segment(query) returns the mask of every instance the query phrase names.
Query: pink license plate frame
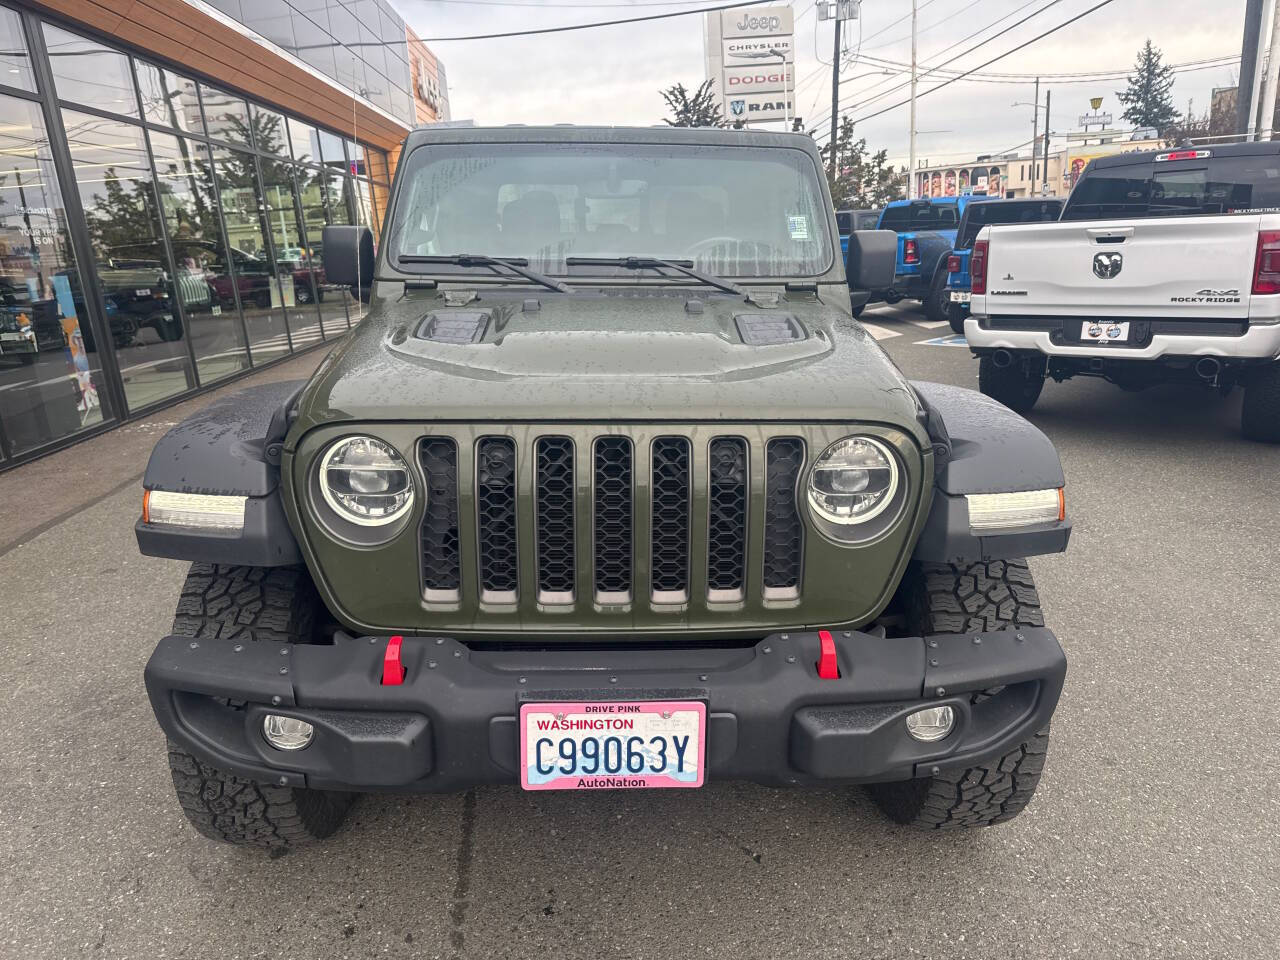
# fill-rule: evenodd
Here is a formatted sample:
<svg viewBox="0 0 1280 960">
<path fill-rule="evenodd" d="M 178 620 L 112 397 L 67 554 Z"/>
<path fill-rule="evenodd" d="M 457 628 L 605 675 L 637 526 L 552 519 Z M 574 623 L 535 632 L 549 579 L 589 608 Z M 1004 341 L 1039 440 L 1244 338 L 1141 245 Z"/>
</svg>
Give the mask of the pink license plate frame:
<svg viewBox="0 0 1280 960">
<path fill-rule="evenodd" d="M 705 782 L 707 716 L 704 701 L 578 701 L 521 704 L 520 711 L 520 780 L 524 790 L 639 789 L 667 789 L 700 788 Z M 562 740 L 574 740 L 572 768 L 559 747 Z M 645 759 L 641 771 L 634 770 L 637 754 Z M 586 740 L 596 740 L 595 748 L 583 747 Z M 655 767 L 660 758 L 664 766 Z"/>
</svg>

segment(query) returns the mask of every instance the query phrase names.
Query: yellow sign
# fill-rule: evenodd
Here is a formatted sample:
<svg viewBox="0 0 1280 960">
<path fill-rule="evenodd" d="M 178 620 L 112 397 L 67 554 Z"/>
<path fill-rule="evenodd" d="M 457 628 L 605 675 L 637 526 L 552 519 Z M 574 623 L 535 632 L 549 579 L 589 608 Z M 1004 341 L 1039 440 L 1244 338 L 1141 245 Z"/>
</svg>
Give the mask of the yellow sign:
<svg viewBox="0 0 1280 960">
<path fill-rule="evenodd" d="M 1091 108 L 1095 111 L 1099 109 L 1103 101 L 1104 97 L 1095 97 L 1090 99 Z"/>
</svg>

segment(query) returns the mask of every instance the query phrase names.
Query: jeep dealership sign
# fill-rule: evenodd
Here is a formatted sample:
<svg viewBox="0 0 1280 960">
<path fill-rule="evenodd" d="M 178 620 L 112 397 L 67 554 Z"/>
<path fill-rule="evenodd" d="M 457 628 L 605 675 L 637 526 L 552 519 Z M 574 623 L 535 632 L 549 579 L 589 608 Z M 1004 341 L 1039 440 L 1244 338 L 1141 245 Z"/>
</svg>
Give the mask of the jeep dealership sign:
<svg viewBox="0 0 1280 960">
<path fill-rule="evenodd" d="M 724 116 L 731 122 L 758 123 L 784 120 L 795 111 L 788 101 L 794 97 L 794 67 L 793 12 L 790 6 L 734 8 L 706 13 L 706 61 L 707 77 L 714 80 Z"/>
</svg>

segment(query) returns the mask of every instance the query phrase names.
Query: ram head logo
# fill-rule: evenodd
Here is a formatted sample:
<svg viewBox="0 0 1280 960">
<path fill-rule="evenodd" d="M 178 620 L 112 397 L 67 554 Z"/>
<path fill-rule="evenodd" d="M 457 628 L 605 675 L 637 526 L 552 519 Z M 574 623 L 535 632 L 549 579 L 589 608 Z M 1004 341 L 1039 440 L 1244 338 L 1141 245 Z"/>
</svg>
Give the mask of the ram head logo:
<svg viewBox="0 0 1280 960">
<path fill-rule="evenodd" d="M 1121 272 L 1123 264 L 1123 254 L 1112 252 L 1096 253 L 1093 259 L 1092 268 L 1095 275 L 1102 279 L 1111 279 L 1115 277 Z"/>
</svg>

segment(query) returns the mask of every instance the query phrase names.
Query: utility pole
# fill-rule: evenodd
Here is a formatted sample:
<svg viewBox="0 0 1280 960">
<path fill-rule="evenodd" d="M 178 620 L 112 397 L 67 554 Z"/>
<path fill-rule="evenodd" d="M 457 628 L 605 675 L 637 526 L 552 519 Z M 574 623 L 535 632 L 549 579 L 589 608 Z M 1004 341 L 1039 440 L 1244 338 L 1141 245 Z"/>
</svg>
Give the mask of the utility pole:
<svg viewBox="0 0 1280 960">
<path fill-rule="evenodd" d="M 1247 133 L 1253 121 L 1252 109 L 1256 106 L 1253 87 L 1257 70 L 1257 57 L 1263 17 L 1264 0 L 1246 0 L 1246 4 L 1236 110 L 1235 132 L 1241 136 Z"/>
<path fill-rule="evenodd" d="M 1277 99 L 1277 87 L 1280 82 L 1280 2 L 1274 4 L 1271 35 L 1264 82 L 1264 95 L 1262 105 L 1262 116 L 1258 126 L 1260 133 L 1258 139 L 1264 141 L 1271 141 L 1273 133 L 1273 123 Z"/>
<path fill-rule="evenodd" d="M 912 0 L 911 41 L 910 125 L 909 140 L 909 178 L 907 187 L 908 199 L 914 198 L 915 193 L 916 169 L 917 88 L 917 28 L 918 0 Z"/>
<path fill-rule="evenodd" d="M 1051 91 L 1046 89 L 1044 137 L 1043 135 L 1042 195 L 1048 195 L 1049 178 L 1048 174 L 1050 123 L 1050 113 Z"/>
<path fill-rule="evenodd" d="M 834 26 L 834 42 L 832 68 L 832 91 L 830 133 L 830 180 L 834 183 L 836 176 L 837 152 L 837 138 L 839 110 L 840 57 L 842 22 L 837 14 Z"/>
<path fill-rule="evenodd" d="M 1039 106 L 1039 100 L 1040 78 L 1037 77 L 1035 83 L 1035 94 L 1033 98 L 1033 134 L 1031 142 L 1031 153 L 1034 159 L 1035 153 L 1035 141 L 1038 135 L 1038 128 L 1039 118 L 1038 114 Z"/>
</svg>

